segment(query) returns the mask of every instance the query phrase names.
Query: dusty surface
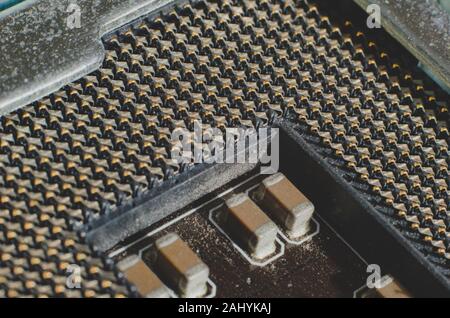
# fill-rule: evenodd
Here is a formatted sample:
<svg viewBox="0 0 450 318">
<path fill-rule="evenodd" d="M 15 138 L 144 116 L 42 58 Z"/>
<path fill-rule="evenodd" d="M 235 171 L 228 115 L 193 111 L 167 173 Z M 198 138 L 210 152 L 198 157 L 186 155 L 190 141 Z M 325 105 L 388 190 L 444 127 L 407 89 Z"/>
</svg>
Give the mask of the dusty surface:
<svg viewBox="0 0 450 318">
<path fill-rule="evenodd" d="M 76 12 L 68 10 L 71 0 L 31 0 L 17 5 L 13 14 L 0 14 L 0 115 L 27 104 L 54 91 L 63 85 L 78 79 L 82 76 L 98 68 L 104 57 L 104 50 L 100 39 L 103 35 L 130 21 L 170 3 L 173 0 L 92 0 L 78 1 L 81 27 L 70 29 L 67 23 L 68 16 Z"/>
<path fill-rule="evenodd" d="M 434 0 L 357 0 L 356 1 L 361 7 L 366 8 L 368 4 L 374 3 L 379 5 L 381 9 L 382 26 L 412 52 L 415 57 L 431 70 L 438 80 L 445 83 L 449 89 L 450 85 L 450 15 Z"/>
<path fill-rule="evenodd" d="M 307 242 L 299 246 L 286 244 L 285 254 L 273 262 L 263 267 L 252 265 L 235 249 L 231 243 L 208 219 L 209 210 L 221 202 L 217 199 L 198 211 L 141 241 L 128 249 L 126 253 L 135 253 L 140 249 L 147 249 L 158 238 L 170 232 L 176 232 L 200 257 L 209 266 L 211 274 L 210 278 L 217 286 L 217 296 L 224 297 L 352 297 L 354 291 L 362 286 L 366 279 L 366 264 L 327 226 L 322 221 L 320 233 Z"/>
</svg>

